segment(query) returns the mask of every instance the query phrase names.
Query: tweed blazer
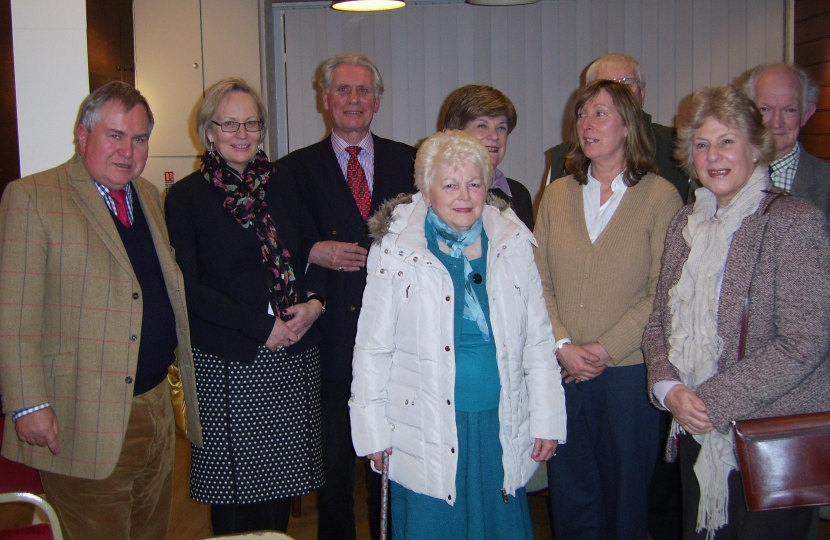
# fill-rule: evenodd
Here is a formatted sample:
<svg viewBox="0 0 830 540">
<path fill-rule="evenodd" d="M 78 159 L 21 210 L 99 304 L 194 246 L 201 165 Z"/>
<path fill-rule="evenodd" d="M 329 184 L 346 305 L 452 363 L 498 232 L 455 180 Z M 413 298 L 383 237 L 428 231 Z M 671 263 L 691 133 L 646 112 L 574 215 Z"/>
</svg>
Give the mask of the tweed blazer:
<svg viewBox="0 0 830 540">
<path fill-rule="evenodd" d="M 708 414 L 716 429 L 726 433 L 734 420 L 830 410 L 830 280 L 830 245 L 825 217 L 812 206 L 794 197 L 779 198 L 766 215 L 762 212 L 773 196 L 769 194 L 762 202 L 757 212 L 745 218 L 732 240 L 723 276 L 718 307 L 718 334 L 724 342 L 717 374 L 699 386 L 696 392 L 706 405 Z M 671 314 L 667 306 L 669 290 L 677 283 L 689 253 L 682 231 L 693 208 L 690 204 L 677 214 L 667 233 L 661 274 L 654 302 L 654 309 L 644 333 L 643 346 L 648 373 L 649 394 L 654 404 L 662 409 L 652 393 L 655 382 L 679 379 L 673 365 L 669 363 L 667 342 L 671 326 Z M 745 357 L 738 361 L 738 350 L 742 311 L 751 286 Z"/>
<path fill-rule="evenodd" d="M 809 154 L 802 146 L 798 166 L 791 190 L 792 194 L 815 205 L 830 219 L 830 164 Z"/>
<path fill-rule="evenodd" d="M 42 470 L 81 478 L 100 479 L 110 476 L 119 458 L 132 403 L 139 348 L 143 308 L 141 289 L 111 214 L 78 156 L 61 166 L 9 183 L 0 203 L 0 381 L 4 413 L 10 417 L 14 411 L 49 402 L 58 417 L 60 453 L 54 457 L 47 447 L 32 446 L 18 440 L 11 418 L 5 425 L 2 456 Z M 179 364 L 187 397 L 189 438 L 198 445 L 201 440 L 183 280 L 169 242 L 158 190 L 140 176 L 132 184 L 151 231 L 176 321 Z"/>
</svg>

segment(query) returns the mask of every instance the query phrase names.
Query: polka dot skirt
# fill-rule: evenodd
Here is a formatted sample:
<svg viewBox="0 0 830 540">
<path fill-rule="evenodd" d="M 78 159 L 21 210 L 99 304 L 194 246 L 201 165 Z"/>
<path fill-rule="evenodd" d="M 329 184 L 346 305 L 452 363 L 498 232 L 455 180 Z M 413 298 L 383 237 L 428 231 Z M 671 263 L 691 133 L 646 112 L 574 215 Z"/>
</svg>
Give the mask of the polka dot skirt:
<svg viewBox="0 0 830 540">
<path fill-rule="evenodd" d="M 273 353 L 262 345 L 253 364 L 231 363 L 193 347 L 197 390 L 203 435 L 203 448 L 192 446 L 191 481 L 190 497 L 195 501 L 216 504 L 244 504 L 300 495 L 319 488 L 323 482 L 321 447 L 320 360 L 318 347 L 291 356 L 281 349 Z"/>
</svg>

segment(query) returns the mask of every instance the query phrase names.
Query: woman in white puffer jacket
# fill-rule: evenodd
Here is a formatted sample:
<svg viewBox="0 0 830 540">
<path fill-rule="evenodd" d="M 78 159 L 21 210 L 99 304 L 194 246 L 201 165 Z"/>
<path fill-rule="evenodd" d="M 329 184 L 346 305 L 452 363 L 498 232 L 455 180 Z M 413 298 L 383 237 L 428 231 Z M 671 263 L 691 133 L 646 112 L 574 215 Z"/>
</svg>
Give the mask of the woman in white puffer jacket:
<svg viewBox="0 0 830 540">
<path fill-rule="evenodd" d="M 533 254 L 534 236 L 504 203 L 492 197 L 485 203 L 493 172 L 486 148 L 476 139 L 460 131 L 446 131 L 430 136 L 419 149 L 415 165 L 415 182 L 421 193 L 388 202 L 369 222 L 375 242 L 369 253 L 367 286 L 364 295 L 354 353 L 351 410 L 352 433 L 355 449 L 379 467 L 383 450 L 390 454 L 389 474 L 392 481 L 392 528 L 395 539 L 533 538 L 524 487 L 542 460 L 548 460 L 565 437 L 565 409 L 559 369 L 554 353 L 554 339 Z"/>
</svg>

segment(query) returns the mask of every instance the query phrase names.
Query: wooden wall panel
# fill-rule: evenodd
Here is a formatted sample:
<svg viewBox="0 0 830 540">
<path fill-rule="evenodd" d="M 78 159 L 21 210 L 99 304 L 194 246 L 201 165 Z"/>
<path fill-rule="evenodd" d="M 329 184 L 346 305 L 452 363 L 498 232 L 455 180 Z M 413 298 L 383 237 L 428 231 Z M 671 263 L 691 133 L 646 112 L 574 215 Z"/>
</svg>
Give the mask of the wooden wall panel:
<svg viewBox="0 0 830 540">
<path fill-rule="evenodd" d="M 794 55 L 795 63 L 805 68 L 821 87 L 821 96 L 817 105 L 817 111 L 803 128 L 799 140 L 807 151 L 823 159 L 830 161 L 830 2 L 823 0 L 796 0 L 794 4 L 795 17 L 794 36 L 795 48 Z"/>
<path fill-rule="evenodd" d="M 501 167 L 506 174 L 526 184 L 534 195 L 539 189 L 546 170 L 544 151 L 569 137 L 569 106 L 590 62 L 607 52 L 624 52 L 640 59 L 648 80 L 645 109 L 659 122 L 673 126 L 680 103 L 696 89 L 727 83 L 755 64 L 783 60 L 783 1 L 775 0 L 545 0 L 532 5 L 504 7 L 471 6 L 456 0 L 438 0 L 429 4 L 411 0 L 404 9 L 381 13 L 349 14 L 331 10 L 326 3 L 273 5 L 275 22 L 284 16 L 285 25 L 275 24 L 275 49 L 286 48 L 276 56 L 275 73 L 284 72 L 286 102 L 279 105 L 288 131 L 287 151 L 319 141 L 328 131 L 312 81 L 315 69 L 324 58 L 341 52 L 362 52 L 374 60 L 383 75 L 387 89 L 372 128 L 376 134 L 415 145 L 437 129 L 440 112 L 449 93 L 464 83 L 488 84 L 503 90 L 513 101 L 520 117 Z"/>
<path fill-rule="evenodd" d="M 17 111 L 12 31 L 11 0 L 0 0 L 0 195 L 8 183 L 20 177 L 20 158 L 18 149 L 19 145 L 17 126 Z"/>
</svg>

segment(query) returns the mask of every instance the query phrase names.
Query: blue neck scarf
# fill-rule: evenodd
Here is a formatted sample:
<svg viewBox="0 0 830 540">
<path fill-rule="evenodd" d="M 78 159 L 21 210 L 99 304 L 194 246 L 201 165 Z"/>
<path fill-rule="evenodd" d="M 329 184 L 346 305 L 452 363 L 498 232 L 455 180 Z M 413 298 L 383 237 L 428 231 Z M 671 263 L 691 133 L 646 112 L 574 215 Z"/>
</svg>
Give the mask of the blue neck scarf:
<svg viewBox="0 0 830 540">
<path fill-rule="evenodd" d="M 464 264 L 465 288 L 465 302 L 463 318 L 476 322 L 482 334 L 484 341 L 490 341 L 489 330 L 486 319 L 480 304 L 473 291 L 471 281 L 472 267 L 463 252 L 464 248 L 472 244 L 480 237 L 483 225 L 483 218 L 481 216 L 468 231 L 454 231 L 429 207 L 426 220 L 436 233 L 437 239 L 446 244 L 450 251 L 450 256 L 462 259 Z"/>
</svg>

